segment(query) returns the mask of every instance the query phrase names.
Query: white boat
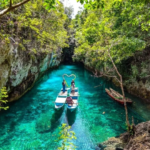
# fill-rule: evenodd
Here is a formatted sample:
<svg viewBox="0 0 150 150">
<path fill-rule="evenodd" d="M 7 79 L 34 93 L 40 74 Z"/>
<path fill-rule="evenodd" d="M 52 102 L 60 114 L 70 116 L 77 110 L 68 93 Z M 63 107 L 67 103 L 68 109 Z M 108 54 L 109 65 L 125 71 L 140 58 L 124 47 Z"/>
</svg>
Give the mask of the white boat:
<svg viewBox="0 0 150 150">
<path fill-rule="evenodd" d="M 70 93 L 69 97 L 68 95 L 66 99 L 68 98 L 68 101 L 66 101 L 67 109 L 71 110 L 69 111 L 74 111 L 77 107 L 78 106 L 79 92 L 78 88 L 75 88 L 75 92 L 74 93 Z M 70 103 L 69 101 L 70 98 Z"/>
<path fill-rule="evenodd" d="M 66 88 L 64 93 L 63 94 L 63 90 L 62 88 L 56 99 L 55 104 L 55 109 L 59 109 L 63 107 L 66 102 L 66 104 L 68 109 L 72 111 L 76 109 L 78 105 L 78 99 L 79 95 L 78 92 L 79 92 L 78 88 L 76 88 L 74 89 L 74 93 L 71 93 L 71 89 L 72 88 Z M 65 80 L 64 76 L 65 76 L 69 77 L 74 76 L 74 79 L 73 80 L 77 79 L 75 78 L 77 77 L 73 74 L 69 75 L 65 74 L 63 74 L 63 79 Z M 66 81 L 64 82 L 66 82 L 66 86 L 69 87 Z M 67 99 L 68 97 L 70 100 L 69 102 Z M 70 95 L 67 94 L 69 94 L 70 92 Z"/>
<path fill-rule="evenodd" d="M 61 90 L 57 97 L 55 101 L 55 109 L 59 109 L 63 107 L 66 102 L 67 94 L 67 89 L 63 94 L 62 90 Z"/>
</svg>

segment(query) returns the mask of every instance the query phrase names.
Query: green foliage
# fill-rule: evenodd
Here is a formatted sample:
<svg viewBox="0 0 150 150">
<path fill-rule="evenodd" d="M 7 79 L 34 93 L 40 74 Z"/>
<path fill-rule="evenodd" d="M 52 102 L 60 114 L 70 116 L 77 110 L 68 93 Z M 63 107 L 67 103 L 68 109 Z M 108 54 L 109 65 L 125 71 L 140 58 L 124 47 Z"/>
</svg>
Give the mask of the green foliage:
<svg viewBox="0 0 150 150">
<path fill-rule="evenodd" d="M 20 7 L 14 12 L 12 12 L 7 15 L 7 19 L 3 18 L 1 18 L 0 29 L 0 34 L 1 42 L 4 43 L 9 42 L 9 37 L 17 38 L 19 39 L 19 43 L 20 49 L 24 50 L 28 50 L 29 54 L 33 55 L 41 53 L 51 53 L 61 47 L 62 48 L 68 46 L 66 42 L 68 38 L 66 30 L 64 27 L 67 17 L 64 13 L 64 9 L 63 4 L 55 0 L 48 1 L 48 0 L 43 1 L 39 0 L 33 0 L 26 3 L 21 9 Z M 58 3 L 55 5 L 55 9 L 49 9 L 54 3 Z M 20 1 L 17 0 L 12 2 L 16 3 Z"/>
<path fill-rule="evenodd" d="M 8 106 L 3 106 L 4 103 L 5 105 L 8 101 L 5 99 L 8 97 L 6 87 L 3 87 L 0 91 L 0 111 L 2 109 L 6 110 L 10 107 Z"/>
<path fill-rule="evenodd" d="M 123 60 L 125 60 L 134 55 L 136 51 L 140 51 L 149 45 L 149 37 L 150 25 L 149 27 L 150 17 L 149 19 L 150 14 L 148 6 L 144 3 L 140 1 L 116 0 L 115 1 L 107 0 L 107 4 L 105 0 L 99 2 L 104 2 L 104 9 L 101 7 L 97 7 L 93 10 L 90 6 L 88 10 L 78 13 L 76 17 L 72 22 L 72 23 L 76 29 L 76 38 L 78 43 L 78 47 L 75 50 L 74 56 L 74 60 L 80 61 L 84 61 L 85 64 L 91 67 L 93 67 L 99 70 L 105 70 L 109 67 L 111 62 L 108 56 L 108 51 L 110 48 L 110 53 L 113 59 L 115 64 L 117 65 L 121 64 Z M 84 0 L 86 1 L 79 2 L 90 5 L 91 1 L 94 4 L 98 3 L 98 0 L 92 1 Z"/>
<path fill-rule="evenodd" d="M 103 0 L 92 0 L 94 1 L 90 0 L 76 0 L 82 4 L 84 4 L 84 7 L 87 9 L 93 9 L 104 8 L 105 1 Z"/>
<path fill-rule="evenodd" d="M 132 123 L 129 127 L 126 123 L 126 128 L 127 130 L 131 137 L 132 136 L 133 136 L 135 132 L 135 127 Z"/>
<path fill-rule="evenodd" d="M 60 3 L 59 0 L 44 0 L 43 2 L 43 6 L 46 10 L 55 9 L 57 3 L 58 5 Z M 0 8 L 3 9 L 1 8 L 5 8 L 9 7 L 10 3 L 10 0 L 0 0 L 0 5 L 1 3 Z M 19 0 L 12 0 L 12 5 L 14 5 L 23 1 Z M 33 1 L 35 0 L 31 0 Z"/>
<path fill-rule="evenodd" d="M 144 78 L 150 76 L 148 73 L 149 73 L 149 67 L 148 62 L 142 62 L 141 65 L 141 71 L 139 76 L 142 78 Z"/>
<path fill-rule="evenodd" d="M 106 6 L 108 2 L 108 0 L 76 0 L 82 4 L 84 4 L 84 7 L 87 9 L 97 9 L 102 8 L 102 9 L 106 8 Z M 137 3 L 135 4 L 139 3 L 148 4 L 150 1 L 150 0 L 130 0 L 130 2 Z M 125 1 L 123 0 L 114 0 L 112 1 L 114 5 L 118 6 L 122 5 Z"/>
<path fill-rule="evenodd" d="M 58 150 L 70 150 L 68 149 L 75 150 L 76 148 L 76 147 L 71 141 L 71 140 L 76 139 L 77 139 L 74 132 L 72 131 L 70 131 L 71 126 L 67 126 L 66 124 L 62 124 L 62 127 L 61 125 L 59 134 L 60 135 L 58 139 L 58 141 L 61 140 L 62 142 L 61 147 L 58 147 Z"/>
<path fill-rule="evenodd" d="M 133 79 L 134 78 L 136 78 L 139 74 L 138 69 L 136 65 L 132 65 L 134 66 L 131 66 Z"/>
</svg>

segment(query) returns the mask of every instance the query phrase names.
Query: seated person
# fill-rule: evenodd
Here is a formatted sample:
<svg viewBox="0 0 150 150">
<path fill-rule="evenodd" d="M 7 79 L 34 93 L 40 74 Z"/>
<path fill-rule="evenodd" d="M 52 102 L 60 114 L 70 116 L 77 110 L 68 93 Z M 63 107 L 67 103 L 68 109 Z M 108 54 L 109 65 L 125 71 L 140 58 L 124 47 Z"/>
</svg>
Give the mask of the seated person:
<svg viewBox="0 0 150 150">
<path fill-rule="evenodd" d="M 69 106 L 71 105 L 72 107 L 74 103 L 71 97 L 67 97 L 66 101 Z"/>
</svg>

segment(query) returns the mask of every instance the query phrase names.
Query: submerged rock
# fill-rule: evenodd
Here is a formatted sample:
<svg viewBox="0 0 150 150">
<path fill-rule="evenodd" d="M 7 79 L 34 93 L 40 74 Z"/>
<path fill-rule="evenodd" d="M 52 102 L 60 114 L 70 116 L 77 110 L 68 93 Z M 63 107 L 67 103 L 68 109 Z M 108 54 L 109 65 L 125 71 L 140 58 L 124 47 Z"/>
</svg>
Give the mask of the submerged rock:
<svg viewBox="0 0 150 150">
<path fill-rule="evenodd" d="M 107 146 L 100 144 L 98 144 L 98 148 L 99 146 L 100 150 L 105 150 L 103 149 Z"/>
</svg>

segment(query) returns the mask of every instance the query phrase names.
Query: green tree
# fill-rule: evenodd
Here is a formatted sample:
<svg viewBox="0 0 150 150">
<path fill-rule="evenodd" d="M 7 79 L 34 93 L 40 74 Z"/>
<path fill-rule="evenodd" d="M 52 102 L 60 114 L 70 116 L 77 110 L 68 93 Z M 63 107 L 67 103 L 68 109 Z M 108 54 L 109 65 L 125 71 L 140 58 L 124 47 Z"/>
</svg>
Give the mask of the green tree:
<svg viewBox="0 0 150 150">
<path fill-rule="evenodd" d="M 17 0 L 0 0 L 0 9 L 2 9 L 0 12 L 0 17 L 4 16 L 5 14 L 15 9 L 16 8 L 17 8 L 29 2 L 35 2 L 35 0 L 21 0 L 23 1 Z M 44 0 L 43 2 L 43 6 L 46 7 L 44 8 L 48 10 L 52 8 L 55 8 L 55 5 L 60 2 L 57 0 Z"/>
<path fill-rule="evenodd" d="M 15 44 L 19 43 L 20 49 L 25 50 L 27 50 L 30 55 L 34 57 L 36 57 L 34 55 L 41 53 L 50 53 L 55 52 L 56 54 L 56 50 L 61 47 L 62 48 L 67 46 L 66 42 L 68 38 L 67 33 L 64 27 L 65 22 L 67 18 L 65 14 L 64 13 L 64 8 L 62 3 L 59 3 L 55 8 L 57 9 L 46 10 L 44 6 L 44 2 L 40 0 L 35 0 L 37 1 L 28 2 L 23 8 L 19 8 L 13 12 L 7 15 L 7 20 L 5 17 L 1 18 L 0 29 L 0 34 L 1 42 L 9 44 L 9 37 L 13 37 L 13 39 L 17 39 L 19 40 Z"/>
<path fill-rule="evenodd" d="M 149 46 L 149 35 L 150 27 L 148 24 L 150 20 L 149 15 L 149 9 L 145 3 L 146 2 L 139 1 L 117 0 L 113 1 L 109 0 L 105 1 L 100 1 L 104 3 L 104 8 L 100 6 L 101 7 L 92 7 L 97 4 L 98 0 L 92 1 L 83 1 L 81 2 L 84 3 L 87 10 L 87 15 L 82 15 L 86 12 L 82 12 L 73 20 L 74 26 L 76 29 L 76 38 L 79 46 L 75 50 L 74 57 L 73 55 L 74 60 L 81 61 L 86 65 L 90 67 L 95 69 L 95 75 L 100 74 L 100 76 L 104 76 L 103 75 L 111 77 L 115 77 L 119 83 L 122 90 L 122 94 L 125 100 L 125 95 L 123 87 L 123 79 L 121 73 L 120 73 L 122 61 L 126 60 L 132 56 L 137 52 L 135 51 L 140 51 Z M 127 108 L 125 102 L 126 121 L 127 125 L 129 125 Z M 81 23 L 81 17 L 83 21 Z M 89 5 L 89 7 L 86 6 Z"/>
</svg>

